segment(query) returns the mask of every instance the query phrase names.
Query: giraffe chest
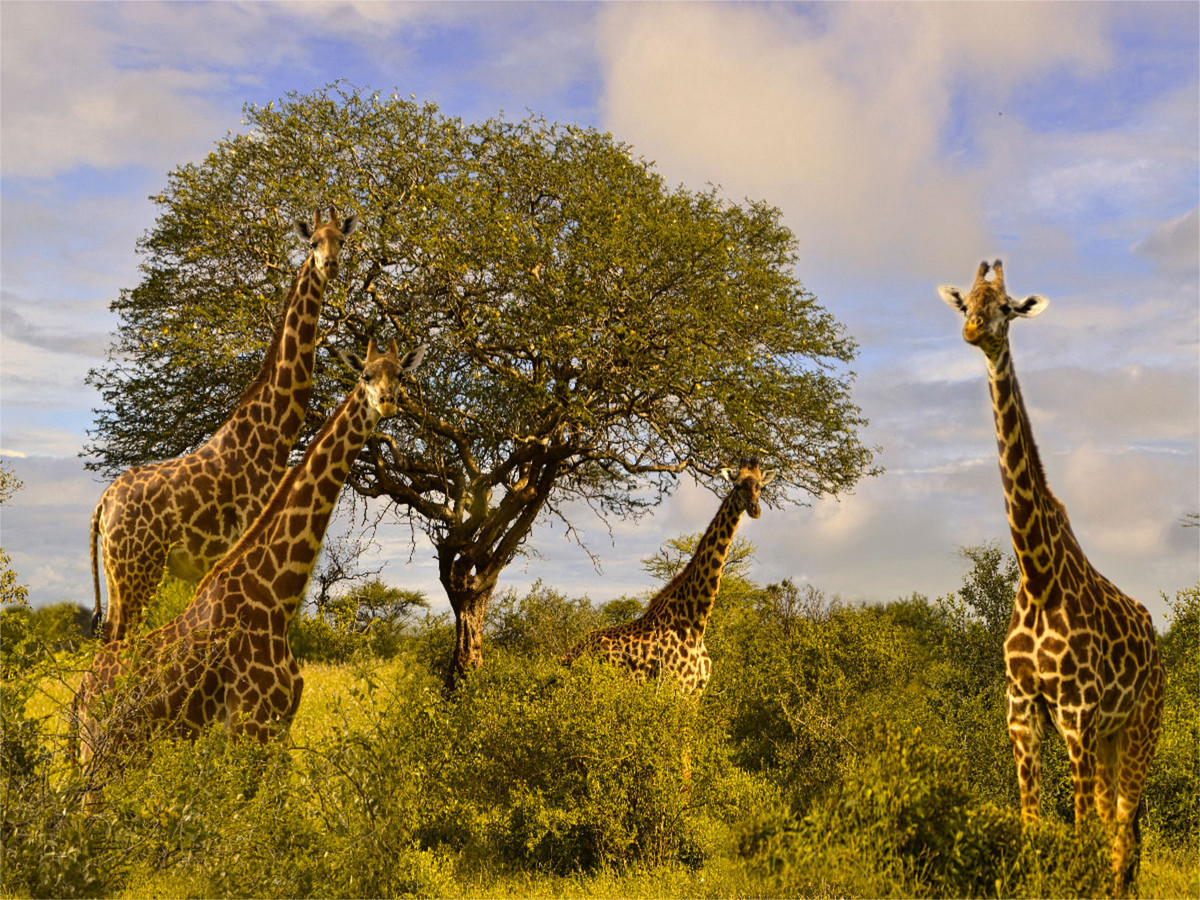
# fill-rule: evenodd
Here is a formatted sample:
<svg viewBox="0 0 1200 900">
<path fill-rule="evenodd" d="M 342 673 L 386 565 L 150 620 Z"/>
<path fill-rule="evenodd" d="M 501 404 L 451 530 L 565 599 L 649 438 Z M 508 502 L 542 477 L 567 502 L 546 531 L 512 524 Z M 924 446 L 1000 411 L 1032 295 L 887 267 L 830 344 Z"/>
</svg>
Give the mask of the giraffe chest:
<svg viewBox="0 0 1200 900">
<path fill-rule="evenodd" d="M 1121 727 L 1135 707 L 1146 680 L 1144 641 L 1124 638 L 1106 626 L 1109 618 L 1101 608 L 1070 595 L 1052 610 L 1039 606 L 1018 607 L 1004 646 L 1009 696 L 1015 699 L 1041 702 L 1058 730 L 1082 728 L 1087 723 L 1104 735 Z"/>
</svg>

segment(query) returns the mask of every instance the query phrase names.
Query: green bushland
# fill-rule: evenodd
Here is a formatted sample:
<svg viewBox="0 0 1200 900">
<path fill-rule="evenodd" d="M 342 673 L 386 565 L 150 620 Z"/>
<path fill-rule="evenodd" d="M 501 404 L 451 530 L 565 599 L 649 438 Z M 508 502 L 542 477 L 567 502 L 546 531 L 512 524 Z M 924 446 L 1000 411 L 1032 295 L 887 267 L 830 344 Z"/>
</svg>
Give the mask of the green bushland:
<svg viewBox="0 0 1200 900">
<path fill-rule="evenodd" d="M 0 889 L 4 896 L 330 896 L 635 896 L 654 897 L 1103 896 L 1109 888 L 1107 838 L 1095 827 L 1077 839 L 1070 821 L 1070 780 L 1058 739 L 1047 741 L 1045 821 L 1022 829 L 1004 722 L 1002 672 L 992 671 L 997 633 L 991 602 L 1009 588 L 1002 553 L 971 555 L 964 589 L 935 601 L 916 596 L 879 606 L 850 606 L 792 582 L 759 587 L 741 572 L 726 580 L 707 634 L 715 675 L 701 701 L 680 696 L 670 679 L 639 685 L 610 667 L 583 659 L 568 671 L 555 658 L 588 628 L 637 612 L 637 597 L 599 606 L 538 584 L 528 594 L 501 594 L 487 622 L 492 648 L 485 666 L 468 674 L 452 701 L 443 698 L 442 668 L 455 632 L 447 616 L 399 617 L 378 634 L 344 609 L 303 616 L 294 636 L 306 679 L 303 702 L 288 739 L 266 748 L 242 744 L 214 728 L 192 743 L 158 739 L 147 760 L 128 766 L 85 813 L 80 778 L 67 762 L 66 708 L 93 647 L 59 634 L 69 615 L 14 606 L 0 611 L 0 765 Z M 1197 643 L 1200 589 L 1187 589 L 1168 600 L 1172 616 L 1160 639 L 1169 676 L 1164 731 L 1146 794 L 1141 897 L 1197 896 Z M 156 617 L 186 602 L 186 588 L 168 583 Z"/>
</svg>

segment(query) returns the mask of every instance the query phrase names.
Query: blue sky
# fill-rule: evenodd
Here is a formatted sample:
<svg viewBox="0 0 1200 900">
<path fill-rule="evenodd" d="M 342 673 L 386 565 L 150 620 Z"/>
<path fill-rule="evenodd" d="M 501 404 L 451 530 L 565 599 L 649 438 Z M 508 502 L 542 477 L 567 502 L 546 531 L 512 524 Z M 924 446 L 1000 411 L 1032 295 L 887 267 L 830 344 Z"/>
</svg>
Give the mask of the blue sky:
<svg viewBox="0 0 1200 900">
<path fill-rule="evenodd" d="M 938 283 L 969 284 L 979 259 L 1005 258 L 1010 291 L 1049 296 L 1049 311 L 1012 329 L 1014 357 L 1050 480 L 1095 566 L 1162 617 L 1161 599 L 1200 578 L 1200 529 L 1180 527 L 1186 514 L 1200 511 L 1200 91 L 1200 6 L 1195 3 L 456 4 L 326 3 L 3 3 L 0 10 L 0 453 L 26 486 L 0 513 L 1 538 L 34 602 L 91 601 L 87 517 L 103 486 L 78 459 L 99 397 L 82 379 L 102 363 L 117 322 L 107 304 L 138 280 L 136 242 L 154 223 L 150 201 L 173 168 L 198 160 L 241 121 L 241 108 L 344 79 L 361 87 L 410 93 L 466 120 L 533 112 L 610 131 L 656 165 L 669 181 L 699 189 L 712 182 L 733 200 L 764 199 L 780 208 L 799 241 L 799 278 L 861 343 L 854 392 L 887 472 L 842 497 L 771 510 L 739 532 L 758 547 L 754 577 L 764 582 L 790 577 L 857 601 L 956 590 L 965 568 L 956 548 L 988 539 L 1008 543 L 982 356 L 960 340 L 961 322 L 936 296 Z M 635 523 L 580 518 L 602 572 L 549 521 L 534 530 L 535 556 L 514 562 L 502 584 L 522 588 L 536 579 L 597 601 L 651 587 L 639 564 L 667 538 L 704 529 L 718 502 L 707 488 L 686 480 L 654 516 Z M 397 524 L 377 532 L 384 579 L 442 600 L 430 547 Z"/>
</svg>

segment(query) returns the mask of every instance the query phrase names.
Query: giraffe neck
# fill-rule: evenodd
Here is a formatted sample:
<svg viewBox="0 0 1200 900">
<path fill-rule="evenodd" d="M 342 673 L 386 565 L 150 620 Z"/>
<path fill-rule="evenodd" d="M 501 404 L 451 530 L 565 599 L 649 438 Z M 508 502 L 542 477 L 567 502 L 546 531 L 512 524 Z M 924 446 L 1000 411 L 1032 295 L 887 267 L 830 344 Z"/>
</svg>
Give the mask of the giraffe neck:
<svg viewBox="0 0 1200 900">
<path fill-rule="evenodd" d="M 1054 572 L 1064 552 L 1083 555 L 1073 535 L 1065 509 L 1049 488 L 1012 363 L 1007 339 L 995 356 L 988 356 L 989 383 L 998 447 L 1000 472 L 1005 496 L 1006 510 L 1025 594 L 1035 603 L 1049 603 L 1055 583 Z"/>
<path fill-rule="evenodd" d="M 286 298 L 282 314 L 258 375 L 245 391 L 227 422 L 210 439 L 209 444 L 222 449 L 236 444 L 264 464 L 282 468 L 305 420 L 313 378 L 317 329 L 327 277 L 313 262 L 311 255 L 302 266 Z"/>
<path fill-rule="evenodd" d="M 725 562 L 741 517 L 734 490 L 730 492 L 701 538 L 691 561 L 649 604 L 646 615 L 658 614 L 685 620 L 693 629 L 703 631 L 720 587 Z"/>
<path fill-rule="evenodd" d="M 208 577 L 213 578 L 220 570 L 224 575 L 235 574 L 238 569 L 247 570 L 247 575 L 270 585 L 269 594 L 282 609 L 289 623 L 300 602 L 342 487 L 359 452 L 379 420 L 379 414 L 367 401 L 366 394 L 361 385 L 346 397 L 311 442 L 300 463 L 289 469 L 266 507 L 236 545 Z"/>
</svg>

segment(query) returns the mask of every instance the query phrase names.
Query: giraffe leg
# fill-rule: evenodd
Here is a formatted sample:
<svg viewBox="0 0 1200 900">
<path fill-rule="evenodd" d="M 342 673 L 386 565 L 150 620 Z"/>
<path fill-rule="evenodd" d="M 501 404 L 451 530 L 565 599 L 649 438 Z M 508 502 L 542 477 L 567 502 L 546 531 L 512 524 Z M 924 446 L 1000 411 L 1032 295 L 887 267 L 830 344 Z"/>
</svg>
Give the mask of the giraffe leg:
<svg viewBox="0 0 1200 900">
<path fill-rule="evenodd" d="M 143 622 L 147 608 L 163 576 L 166 551 L 166 547 L 139 547 L 136 552 L 120 556 L 104 547 L 104 569 L 108 592 L 109 603 L 102 629 L 102 642 L 120 640 Z"/>
<path fill-rule="evenodd" d="M 1008 699 L 1008 728 L 1013 750 L 1019 786 L 1022 819 L 1026 824 L 1039 818 L 1041 791 L 1041 760 L 1040 755 L 1043 727 L 1039 709 L 1033 701 L 1027 698 L 1016 698 L 1010 695 Z"/>
<path fill-rule="evenodd" d="M 1118 765 L 1119 761 L 1118 741 L 1111 737 L 1100 737 L 1096 744 L 1096 764 L 1094 788 L 1094 801 L 1096 810 L 1102 822 L 1111 830 L 1113 826 L 1116 813 Z"/>
<path fill-rule="evenodd" d="M 1122 894 L 1136 880 L 1140 859 L 1140 838 L 1138 822 L 1142 792 L 1156 748 L 1161 726 L 1161 674 L 1157 673 L 1143 695 L 1143 700 L 1121 736 L 1116 774 L 1116 810 L 1113 847 L 1114 894 Z"/>
<path fill-rule="evenodd" d="M 1087 818 L 1096 812 L 1097 770 L 1096 738 L 1094 732 L 1087 724 L 1080 728 L 1072 728 L 1064 729 L 1064 737 L 1070 761 L 1074 791 L 1074 815 L 1076 832 L 1083 828 Z"/>
</svg>

